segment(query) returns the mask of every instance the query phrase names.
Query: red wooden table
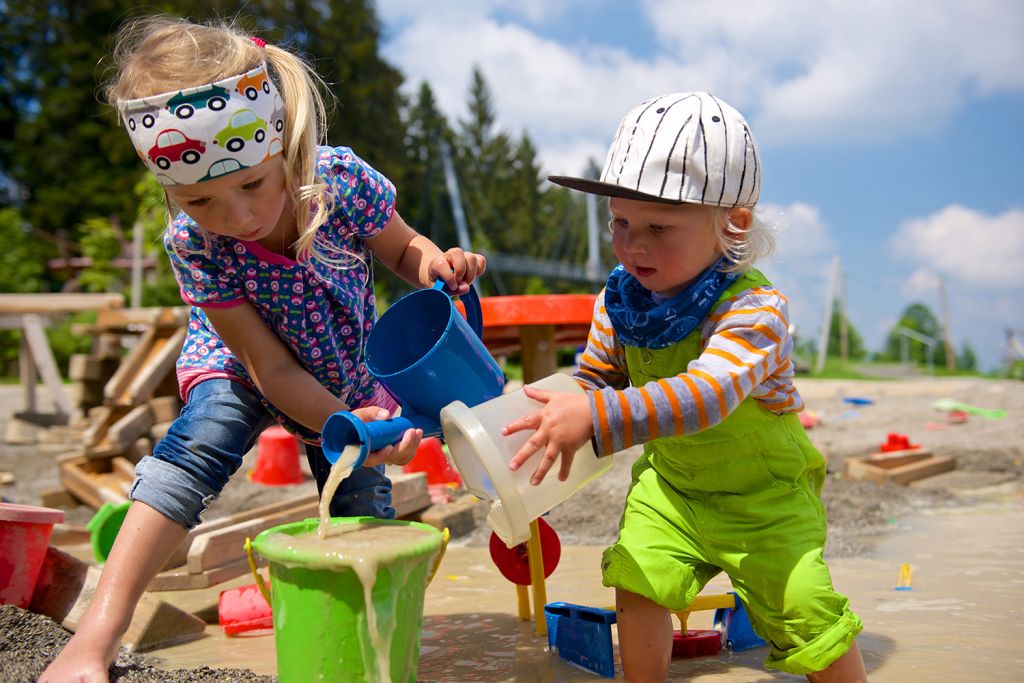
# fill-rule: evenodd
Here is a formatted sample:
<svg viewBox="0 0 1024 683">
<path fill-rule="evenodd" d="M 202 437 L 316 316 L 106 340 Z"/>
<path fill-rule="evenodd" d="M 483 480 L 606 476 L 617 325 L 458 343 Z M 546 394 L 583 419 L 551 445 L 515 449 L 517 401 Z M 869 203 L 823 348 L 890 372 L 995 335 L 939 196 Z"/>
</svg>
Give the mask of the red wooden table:
<svg viewBox="0 0 1024 683">
<path fill-rule="evenodd" d="M 520 351 L 524 382 L 529 383 L 550 375 L 557 371 L 557 347 L 578 346 L 586 343 L 596 294 L 560 294 L 556 295 L 526 295 L 483 297 L 481 301 L 484 332 L 483 339 L 485 345 L 492 354 L 497 356 Z"/>
</svg>

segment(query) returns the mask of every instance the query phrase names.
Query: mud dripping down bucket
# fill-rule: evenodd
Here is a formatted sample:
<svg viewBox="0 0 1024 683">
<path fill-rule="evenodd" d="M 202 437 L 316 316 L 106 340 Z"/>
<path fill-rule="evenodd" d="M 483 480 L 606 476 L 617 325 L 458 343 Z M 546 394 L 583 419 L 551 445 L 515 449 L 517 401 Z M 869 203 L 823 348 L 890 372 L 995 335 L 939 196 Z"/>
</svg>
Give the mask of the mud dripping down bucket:
<svg viewBox="0 0 1024 683">
<path fill-rule="evenodd" d="M 332 518 L 329 533 L 323 540 L 317 536 L 318 519 L 309 519 L 268 529 L 253 539 L 253 549 L 269 561 L 278 675 L 280 683 L 320 681 L 352 681 L 410 683 L 416 681 L 425 589 L 443 547 L 443 534 L 433 527 L 415 522 L 358 517 Z"/>
<path fill-rule="evenodd" d="M 469 491 L 490 504 L 488 521 L 499 538 L 510 547 L 529 539 L 531 522 L 550 510 L 611 467 L 612 457 L 598 457 L 589 443 L 576 452 L 568 480 L 558 480 L 557 463 L 538 486 L 530 484 L 530 478 L 538 463 L 539 451 L 516 472 L 508 469 L 508 462 L 533 432 L 524 431 L 506 437 L 501 434 L 502 427 L 520 417 L 538 410 L 543 406 L 529 397 L 520 389 L 471 407 L 457 401 L 446 406 L 441 412 L 441 422 L 446 442 L 455 465 Z M 569 375 L 555 373 L 530 385 L 538 389 L 584 394 L 583 390 Z"/>
</svg>

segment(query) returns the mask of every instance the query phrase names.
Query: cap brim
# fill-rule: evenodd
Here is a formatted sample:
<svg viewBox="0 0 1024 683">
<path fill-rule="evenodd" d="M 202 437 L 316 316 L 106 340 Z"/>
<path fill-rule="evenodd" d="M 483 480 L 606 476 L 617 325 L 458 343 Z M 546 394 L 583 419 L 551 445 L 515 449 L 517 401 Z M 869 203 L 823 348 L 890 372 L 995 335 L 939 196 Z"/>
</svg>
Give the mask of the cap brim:
<svg viewBox="0 0 1024 683">
<path fill-rule="evenodd" d="M 548 181 L 572 189 L 601 196 L 612 197 L 676 205 L 686 203 L 681 200 L 664 198 L 592 179 L 562 176 L 548 176 Z"/>
</svg>

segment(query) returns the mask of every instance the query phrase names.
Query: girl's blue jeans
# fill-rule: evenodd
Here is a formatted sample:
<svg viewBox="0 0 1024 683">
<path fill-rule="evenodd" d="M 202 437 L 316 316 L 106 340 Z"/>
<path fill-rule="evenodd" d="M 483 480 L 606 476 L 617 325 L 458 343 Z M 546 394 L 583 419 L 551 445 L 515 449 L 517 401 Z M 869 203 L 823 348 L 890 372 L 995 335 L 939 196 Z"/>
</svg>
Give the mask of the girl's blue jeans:
<svg viewBox="0 0 1024 683">
<path fill-rule="evenodd" d="M 129 493 L 130 498 L 144 503 L 186 528 L 192 528 L 200 522 L 200 515 L 220 492 L 242 463 L 243 457 L 254 445 L 260 433 L 275 421 L 263 406 L 258 392 L 239 382 L 226 379 L 209 379 L 194 386 L 179 416 L 171 425 L 165 437 L 156 444 L 152 456 L 146 456 L 136 465 L 136 478 Z M 340 484 L 330 504 L 331 516 L 371 516 L 381 518 L 394 518 L 395 512 L 391 505 L 391 484 L 382 466 L 358 468 Z M 321 494 L 331 467 L 320 447 L 304 444 L 307 460 Z"/>
</svg>

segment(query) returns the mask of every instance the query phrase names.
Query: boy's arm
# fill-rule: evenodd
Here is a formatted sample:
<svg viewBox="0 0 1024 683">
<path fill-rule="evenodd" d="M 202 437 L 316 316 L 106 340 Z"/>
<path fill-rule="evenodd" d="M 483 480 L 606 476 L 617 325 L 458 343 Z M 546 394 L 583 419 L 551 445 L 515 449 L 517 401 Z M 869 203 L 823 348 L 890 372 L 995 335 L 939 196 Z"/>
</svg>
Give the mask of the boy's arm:
<svg viewBox="0 0 1024 683">
<path fill-rule="evenodd" d="M 792 384 L 791 339 L 788 330 L 788 306 L 785 298 L 774 289 L 753 288 L 720 305 L 703 323 L 702 334 L 706 341 L 701 355 L 689 363 L 684 373 L 650 382 L 642 386 L 622 389 L 602 388 L 590 394 L 594 418 L 596 442 L 600 454 L 612 453 L 660 437 L 694 433 L 718 424 L 752 392 L 766 408 L 775 412 L 794 412 L 802 407 Z"/>
<path fill-rule="evenodd" d="M 602 289 L 595 301 L 593 315 L 586 348 L 581 355 L 578 368 L 574 373 L 574 377 L 583 389 L 590 391 L 610 387 L 618 389 L 625 388 L 629 383 L 623 347 L 618 341 L 605 309 L 605 290 Z"/>
</svg>

